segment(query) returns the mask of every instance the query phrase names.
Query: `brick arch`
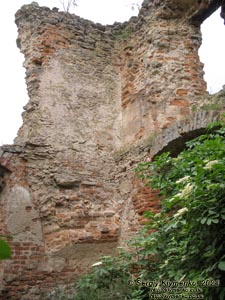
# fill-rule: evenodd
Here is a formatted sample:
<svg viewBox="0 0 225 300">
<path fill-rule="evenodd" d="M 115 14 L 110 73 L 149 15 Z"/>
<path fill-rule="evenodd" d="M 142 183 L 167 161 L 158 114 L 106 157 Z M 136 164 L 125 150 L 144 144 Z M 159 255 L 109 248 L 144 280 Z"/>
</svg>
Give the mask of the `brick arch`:
<svg viewBox="0 0 225 300">
<path fill-rule="evenodd" d="M 157 135 L 149 152 L 149 156 L 145 157 L 149 160 L 153 160 L 155 156 L 163 153 L 169 151 L 172 156 L 177 156 L 185 147 L 185 143 L 190 140 L 206 132 L 206 127 L 211 123 L 219 120 L 221 116 L 220 112 L 214 111 L 206 111 L 202 110 L 195 113 L 192 113 L 189 118 L 175 123 L 158 134 Z M 137 215 L 138 220 L 140 224 L 144 224 L 146 220 L 143 215 L 145 211 L 150 211 L 154 213 L 160 212 L 161 206 L 162 197 L 159 196 L 159 190 L 154 190 L 150 187 L 141 179 L 135 178 L 133 182 L 134 187 L 135 191 L 132 196 L 133 206 Z"/>
<path fill-rule="evenodd" d="M 216 121 L 220 119 L 221 115 L 218 111 L 208 111 L 202 110 L 191 114 L 186 120 L 178 121 L 167 128 L 161 131 L 161 133 L 157 134 L 157 138 L 154 141 L 152 146 L 150 150 L 150 159 L 154 158 L 156 155 L 166 151 L 170 151 L 172 155 L 176 156 L 180 152 L 184 149 L 186 141 L 190 140 L 204 133 L 207 126 L 211 123 Z"/>
</svg>

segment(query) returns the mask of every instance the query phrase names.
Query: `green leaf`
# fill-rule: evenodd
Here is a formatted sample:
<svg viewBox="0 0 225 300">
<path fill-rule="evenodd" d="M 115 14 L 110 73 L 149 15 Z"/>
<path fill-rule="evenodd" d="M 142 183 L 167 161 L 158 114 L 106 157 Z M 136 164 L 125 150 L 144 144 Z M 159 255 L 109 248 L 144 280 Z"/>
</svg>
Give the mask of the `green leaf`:
<svg viewBox="0 0 225 300">
<path fill-rule="evenodd" d="M 219 222 L 219 220 L 217 219 L 212 219 L 212 222 L 216 224 L 220 223 Z"/>
<path fill-rule="evenodd" d="M 223 271 L 225 271 L 225 261 L 220 261 L 219 265 L 218 263 L 218 268 Z"/>
<path fill-rule="evenodd" d="M 208 224 L 206 225 L 211 225 L 212 221 L 213 220 L 209 218 L 209 220 L 208 218 L 206 223 Z"/>
<path fill-rule="evenodd" d="M 11 257 L 11 250 L 7 242 L 3 240 L 0 239 L 0 260 L 7 259 Z"/>
<path fill-rule="evenodd" d="M 200 222 L 201 224 L 205 224 L 207 220 L 207 218 L 205 217 L 203 218 L 202 218 Z"/>
</svg>

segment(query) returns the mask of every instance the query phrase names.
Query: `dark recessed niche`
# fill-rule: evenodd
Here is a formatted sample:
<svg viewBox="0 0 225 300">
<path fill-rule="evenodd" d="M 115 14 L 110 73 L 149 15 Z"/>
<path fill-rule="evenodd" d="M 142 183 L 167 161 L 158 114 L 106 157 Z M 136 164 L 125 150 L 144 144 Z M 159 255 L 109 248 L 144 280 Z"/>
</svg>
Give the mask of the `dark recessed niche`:
<svg viewBox="0 0 225 300">
<path fill-rule="evenodd" d="M 8 169 L 1 165 L 0 166 L 0 192 L 2 192 L 2 191 L 6 185 L 7 177 L 9 176 L 10 172 Z"/>
</svg>

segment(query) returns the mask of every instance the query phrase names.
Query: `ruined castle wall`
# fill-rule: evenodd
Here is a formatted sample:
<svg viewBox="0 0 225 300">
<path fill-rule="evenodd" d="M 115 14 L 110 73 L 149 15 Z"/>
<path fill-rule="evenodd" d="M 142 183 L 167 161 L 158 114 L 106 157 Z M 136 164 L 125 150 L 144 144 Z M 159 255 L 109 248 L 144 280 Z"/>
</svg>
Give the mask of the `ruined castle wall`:
<svg viewBox="0 0 225 300">
<path fill-rule="evenodd" d="M 130 33 L 131 37 L 126 40 L 122 53 L 123 66 L 122 69 L 122 96 L 121 100 L 122 104 L 123 139 L 125 143 L 132 144 L 152 137 L 157 132 L 168 127 L 178 121 L 186 119 L 191 113 L 191 107 L 198 106 L 206 95 L 206 85 L 203 78 L 203 64 L 199 61 L 198 50 L 201 44 L 201 35 L 199 26 L 190 25 L 188 18 L 180 17 L 183 11 L 187 7 L 173 8 L 173 15 L 169 5 L 158 4 L 150 1 L 144 4 L 142 10 L 146 9 L 152 13 L 147 14 L 143 14 L 137 22 L 137 29 L 134 34 Z M 127 26 L 127 35 L 132 30 Z"/>
<path fill-rule="evenodd" d="M 54 285 L 54 282 L 70 281 L 85 272 L 102 255 L 113 254 L 118 244 L 120 229 L 120 215 L 122 199 L 113 180 L 115 164 L 112 154 L 121 144 L 120 129 L 121 116 L 120 107 L 120 75 L 110 27 L 104 27 L 65 13 L 61 13 L 33 5 L 23 6 L 16 16 L 16 22 L 19 28 L 19 33 L 17 43 L 25 57 L 26 79 L 30 101 L 26 106 L 23 115 L 24 124 L 19 131 L 16 143 L 20 150 L 16 155 L 9 149 L 3 149 L 1 163 L 13 174 L 2 197 L 5 210 L 4 217 L 6 225 L 2 231 L 10 233 L 13 237 L 12 247 L 13 251 L 13 262 L 5 262 L 4 280 L 5 286 L 3 291 L 6 297 L 19 297 L 42 280 L 42 286 Z M 18 174 L 21 169 L 25 171 Z"/>
<path fill-rule="evenodd" d="M 23 116 L 24 124 L 19 133 L 16 143 L 25 145 L 28 150 L 26 156 L 28 169 L 33 169 L 33 176 L 27 181 L 37 179 L 30 184 L 38 194 L 36 198 L 39 203 L 40 213 L 46 245 L 48 250 L 60 249 L 71 242 L 83 242 L 103 240 L 117 240 L 119 227 L 118 205 L 120 201 L 115 191 L 114 183 L 108 179 L 113 172 L 113 165 L 112 152 L 120 146 L 120 75 L 114 58 L 115 53 L 112 39 L 106 28 L 64 13 L 59 13 L 37 7 L 25 6 L 17 15 L 16 21 L 19 27 L 19 33 L 18 42 L 26 59 L 27 79 L 28 91 L 31 99 L 25 108 Z M 30 17 L 25 17 L 28 10 Z"/>
<path fill-rule="evenodd" d="M 101 255 L 114 255 L 118 245 L 124 245 L 129 237 L 136 233 L 143 219 L 143 212 L 148 209 L 157 212 L 160 208 L 160 200 L 157 191 L 152 191 L 134 177 L 134 169 L 137 163 L 149 159 L 174 139 L 178 138 L 184 133 L 205 127 L 208 122 L 216 119 L 219 114 L 196 113 L 192 111 L 207 98 L 206 87 L 203 78 L 203 65 L 199 62 L 198 51 L 201 41 L 199 24 L 192 24 L 189 11 L 195 11 L 190 1 L 160 0 L 145 0 L 138 18 L 134 17 L 128 22 L 106 26 L 82 19 L 76 16 L 39 6 L 35 4 L 23 6 L 16 14 L 16 21 L 18 28 L 18 45 L 25 57 L 26 79 L 28 92 L 30 99 L 23 114 L 23 125 L 20 129 L 14 145 L 2 147 L 0 151 L 0 199 L 2 208 L 0 212 L 0 233 L 13 235 L 11 243 L 13 255 L 12 259 L 1 263 L 0 279 L 3 299 L 40 299 L 40 291 L 52 288 L 57 284 L 71 283 L 79 276 L 89 270 L 92 264 L 98 260 Z"/>
</svg>

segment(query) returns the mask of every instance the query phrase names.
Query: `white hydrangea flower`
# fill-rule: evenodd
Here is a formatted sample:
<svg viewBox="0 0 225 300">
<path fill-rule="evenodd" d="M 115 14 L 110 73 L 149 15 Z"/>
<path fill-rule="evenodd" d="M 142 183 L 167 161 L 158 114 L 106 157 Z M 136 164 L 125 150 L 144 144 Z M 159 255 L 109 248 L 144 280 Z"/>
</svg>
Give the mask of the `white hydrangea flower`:
<svg viewBox="0 0 225 300">
<path fill-rule="evenodd" d="M 194 185 L 193 185 L 189 183 L 184 187 L 184 188 L 182 192 L 181 192 L 179 196 L 182 198 L 184 198 L 188 196 L 189 194 L 193 189 Z"/>
<path fill-rule="evenodd" d="M 202 161 L 205 163 L 208 163 L 209 161 L 210 160 L 206 159 Z"/>
<path fill-rule="evenodd" d="M 175 218 L 180 216 L 187 212 L 189 210 L 185 207 L 183 208 L 178 210 L 176 214 L 174 216 Z"/>
<path fill-rule="evenodd" d="M 186 181 L 190 178 L 190 176 L 186 176 L 182 178 L 181 178 L 175 182 L 178 183 L 176 184 L 182 183 Z"/>
<path fill-rule="evenodd" d="M 175 195 L 174 196 L 172 199 L 173 200 L 177 197 L 181 197 L 181 193 L 178 193 Z"/>
<path fill-rule="evenodd" d="M 215 160 L 207 162 L 207 164 L 202 168 L 205 169 L 212 169 L 213 165 L 217 164 L 218 162 L 218 160 Z"/>
<path fill-rule="evenodd" d="M 91 266 L 93 267 L 102 265 L 102 261 L 100 261 L 95 263 Z"/>
<path fill-rule="evenodd" d="M 169 261 L 167 260 L 165 260 L 164 265 L 164 266 L 168 265 Z"/>
</svg>

